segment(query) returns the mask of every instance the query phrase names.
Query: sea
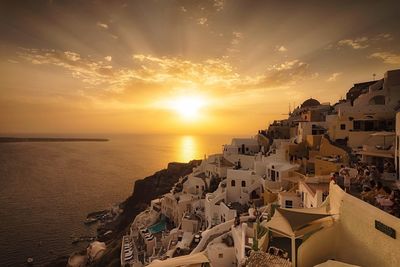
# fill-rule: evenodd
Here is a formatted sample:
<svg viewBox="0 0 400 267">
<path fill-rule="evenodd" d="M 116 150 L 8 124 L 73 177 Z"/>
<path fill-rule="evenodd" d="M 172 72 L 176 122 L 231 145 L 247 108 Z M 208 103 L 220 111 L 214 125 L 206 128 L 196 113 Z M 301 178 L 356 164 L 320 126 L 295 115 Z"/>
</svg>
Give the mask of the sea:
<svg viewBox="0 0 400 267">
<path fill-rule="evenodd" d="M 108 138 L 109 142 L 42 142 L 0 143 L 0 266 L 26 266 L 27 258 L 33 257 L 35 266 L 42 266 L 59 256 L 66 255 L 86 247 L 88 243 L 71 244 L 75 237 L 95 235 L 96 227 L 82 224 L 88 213 L 109 208 L 114 204 L 122 202 L 132 193 L 134 182 L 167 167 L 168 162 L 187 162 L 193 159 L 202 159 L 208 155 L 222 152 L 222 145 L 229 143 L 233 135 L 205 135 L 201 136 L 179 135 L 81 135 L 33 136 L 29 137 L 97 137 Z"/>
</svg>

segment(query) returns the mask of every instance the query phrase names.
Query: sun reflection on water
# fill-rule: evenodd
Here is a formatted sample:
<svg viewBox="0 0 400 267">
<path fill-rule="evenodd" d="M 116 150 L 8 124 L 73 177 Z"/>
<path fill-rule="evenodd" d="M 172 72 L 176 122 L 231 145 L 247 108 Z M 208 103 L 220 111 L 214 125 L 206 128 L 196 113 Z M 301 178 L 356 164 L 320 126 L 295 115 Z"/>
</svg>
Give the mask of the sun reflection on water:
<svg viewBox="0 0 400 267">
<path fill-rule="evenodd" d="M 182 136 L 180 142 L 180 150 L 179 161 L 182 162 L 187 162 L 193 159 L 195 159 L 199 157 L 198 153 L 197 149 L 198 149 L 196 141 L 196 138 L 192 136 Z"/>
</svg>

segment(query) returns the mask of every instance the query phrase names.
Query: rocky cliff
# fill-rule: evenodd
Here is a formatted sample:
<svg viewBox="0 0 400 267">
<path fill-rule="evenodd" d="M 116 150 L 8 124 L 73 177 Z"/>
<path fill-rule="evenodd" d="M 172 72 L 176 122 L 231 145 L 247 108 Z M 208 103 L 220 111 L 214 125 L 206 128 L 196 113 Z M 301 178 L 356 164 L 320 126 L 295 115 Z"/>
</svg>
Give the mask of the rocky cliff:
<svg viewBox="0 0 400 267">
<path fill-rule="evenodd" d="M 120 204 L 123 211 L 114 222 L 98 229 L 99 234 L 106 232 L 104 231 L 113 230 L 113 235 L 106 240 L 104 240 L 107 244 L 107 250 L 104 255 L 99 261 L 92 264 L 91 266 L 99 267 L 100 266 L 120 266 L 120 248 L 122 236 L 129 231 L 129 227 L 135 216 L 145 209 L 149 205 L 151 200 L 161 196 L 169 191 L 179 178 L 188 174 L 191 173 L 193 168 L 202 162 L 199 160 L 194 160 L 187 163 L 169 163 L 167 168 L 159 171 L 150 176 L 135 182 L 133 194 Z M 66 266 L 67 262 L 67 257 L 61 257 L 48 265 L 48 267 L 59 266 Z"/>
</svg>

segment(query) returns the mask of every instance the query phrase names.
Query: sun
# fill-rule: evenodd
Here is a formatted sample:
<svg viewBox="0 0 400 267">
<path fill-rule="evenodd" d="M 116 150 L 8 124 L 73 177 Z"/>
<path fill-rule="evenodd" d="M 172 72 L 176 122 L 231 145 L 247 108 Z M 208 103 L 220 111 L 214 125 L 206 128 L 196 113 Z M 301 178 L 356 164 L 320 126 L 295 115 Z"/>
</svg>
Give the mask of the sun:
<svg viewBox="0 0 400 267">
<path fill-rule="evenodd" d="M 205 104 L 204 98 L 200 96 L 183 96 L 175 99 L 170 102 L 170 108 L 180 115 L 183 119 L 188 120 L 192 120 L 200 117 L 201 113 L 201 109 Z"/>
</svg>

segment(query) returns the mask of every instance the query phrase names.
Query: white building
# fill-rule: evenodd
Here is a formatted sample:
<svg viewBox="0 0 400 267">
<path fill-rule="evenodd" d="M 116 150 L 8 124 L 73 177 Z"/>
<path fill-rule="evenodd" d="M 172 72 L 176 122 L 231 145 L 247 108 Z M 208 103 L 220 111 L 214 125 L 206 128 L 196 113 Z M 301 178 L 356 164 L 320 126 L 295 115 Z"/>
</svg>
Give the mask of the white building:
<svg viewBox="0 0 400 267">
<path fill-rule="evenodd" d="M 263 191 L 263 186 L 264 180 L 252 170 L 245 170 L 237 169 L 239 170 L 229 169 L 227 173 L 226 186 L 226 202 L 237 202 L 241 204 L 248 204 L 249 201 L 261 198 Z"/>
<path fill-rule="evenodd" d="M 314 183 L 310 182 L 300 181 L 299 184 L 298 194 L 300 195 L 301 201 L 301 206 L 305 208 L 307 208 L 320 207 L 327 197 L 329 193 L 329 183 L 320 182 Z"/>
<path fill-rule="evenodd" d="M 230 145 L 224 145 L 224 154 L 238 154 L 253 155 L 261 151 L 261 148 L 258 142 L 255 138 L 233 138 Z"/>
<path fill-rule="evenodd" d="M 305 121 L 303 122 L 299 122 L 297 130 L 297 136 L 296 140 L 298 144 L 305 141 L 307 136 L 310 135 L 320 135 L 325 134 L 327 130 L 327 126 L 328 126 L 326 121 L 316 122 L 310 121 L 312 122 Z"/>
<path fill-rule="evenodd" d="M 301 167 L 297 164 L 293 164 L 288 161 L 289 145 L 292 143 L 288 140 L 274 140 L 274 143 L 271 145 L 270 152 L 268 152 L 267 156 L 259 156 L 254 163 L 254 169 L 257 175 L 261 176 L 265 178 L 265 185 L 268 189 L 272 190 L 284 188 L 288 185 L 288 179 L 292 176 L 292 172 L 297 170 Z"/>
<path fill-rule="evenodd" d="M 395 160 L 396 172 L 396 176 L 397 180 L 400 180 L 400 141 L 400 114 L 399 111 L 396 115 L 396 128 L 395 147 Z"/>
<path fill-rule="evenodd" d="M 348 146 L 355 148 L 360 147 L 368 139 L 371 132 L 384 130 L 389 131 L 394 130 L 395 124 L 395 111 L 399 109 L 400 93 L 400 69 L 386 72 L 382 80 L 377 81 L 368 87 L 368 91 L 359 95 L 352 104 L 350 100 L 337 104 L 335 107 L 336 114 L 327 115 L 326 120 L 328 124 L 328 134 L 332 140 L 347 139 Z"/>
</svg>

